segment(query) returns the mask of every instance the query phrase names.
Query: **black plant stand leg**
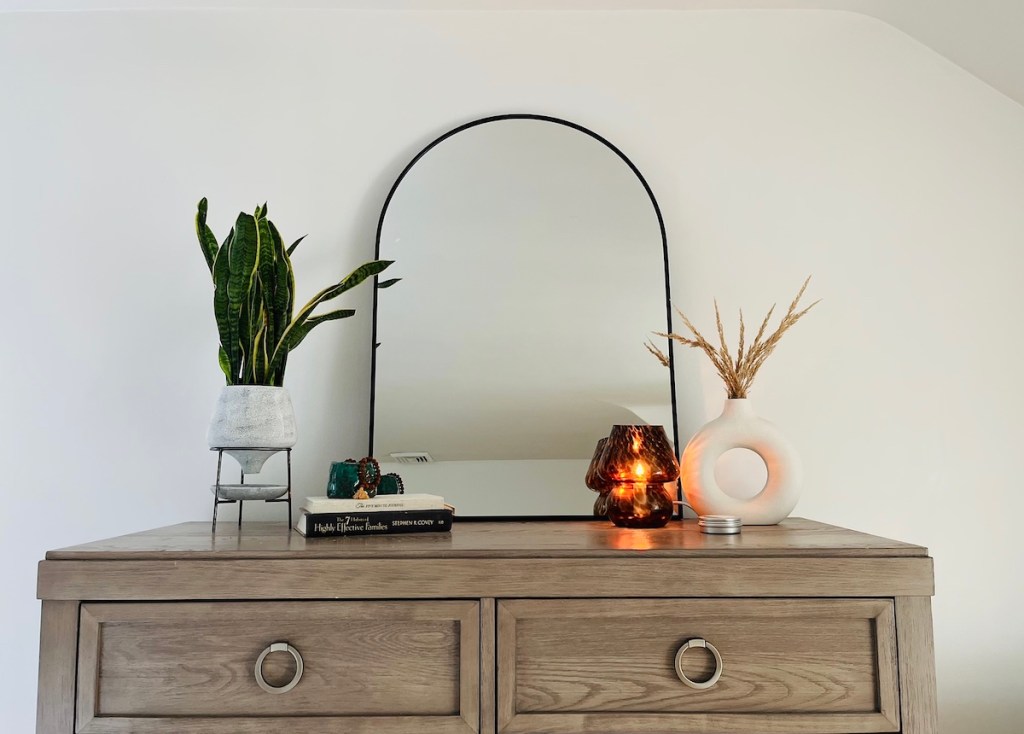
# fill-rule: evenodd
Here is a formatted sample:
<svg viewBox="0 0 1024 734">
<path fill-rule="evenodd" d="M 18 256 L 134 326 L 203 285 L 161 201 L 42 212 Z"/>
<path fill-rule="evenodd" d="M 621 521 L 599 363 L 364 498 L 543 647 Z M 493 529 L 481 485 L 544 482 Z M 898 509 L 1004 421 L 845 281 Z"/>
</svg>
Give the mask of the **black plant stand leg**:
<svg viewBox="0 0 1024 734">
<path fill-rule="evenodd" d="M 243 521 L 243 515 L 244 499 L 221 499 L 221 482 L 224 448 L 215 447 L 210 450 L 218 452 L 216 482 L 214 486 L 214 495 L 213 518 L 211 528 L 212 533 L 216 532 L 219 508 L 219 504 L 238 504 L 237 526 L 240 532 Z M 262 501 L 270 503 L 278 502 L 287 504 L 288 517 L 286 527 L 291 528 L 292 512 L 292 476 L 291 449 L 272 449 L 260 447 L 231 447 L 232 449 L 256 451 L 269 451 L 273 452 L 284 451 L 286 455 L 287 467 L 287 489 L 286 493 L 274 499 L 267 499 Z M 240 471 L 239 485 L 245 485 L 245 472 L 243 467 Z"/>
<path fill-rule="evenodd" d="M 211 532 L 215 533 L 216 528 L 219 504 L 220 482 L 222 466 L 223 450 L 219 450 L 218 453 L 217 470 L 214 491 L 214 495 L 213 516 Z"/>
<path fill-rule="evenodd" d="M 292 518 L 292 477 L 291 454 L 291 450 L 290 448 L 286 450 L 287 472 L 287 483 L 288 489 L 287 493 L 288 527 L 291 528 Z"/>
</svg>

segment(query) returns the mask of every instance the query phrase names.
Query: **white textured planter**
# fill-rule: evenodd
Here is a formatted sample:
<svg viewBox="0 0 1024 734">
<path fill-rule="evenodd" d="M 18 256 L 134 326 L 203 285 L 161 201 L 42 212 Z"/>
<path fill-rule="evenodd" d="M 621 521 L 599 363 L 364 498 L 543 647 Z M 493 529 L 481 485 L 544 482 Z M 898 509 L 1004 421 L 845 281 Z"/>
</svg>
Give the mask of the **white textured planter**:
<svg viewBox="0 0 1024 734">
<path fill-rule="evenodd" d="M 282 387 L 241 385 L 222 387 L 208 431 L 208 444 L 210 448 L 239 449 L 263 448 L 270 451 L 234 450 L 225 451 L 238 460 L 246 474 L 258 473 L 266 460 L 278 450 L 294 446 L 296 439 L 296 426 L 293 408 L 288 391 Z"/>
<path fill-rule="evenodd" d="M 745 525 L 773 525 L 788 517 L 799 500 L 802 470 L 798 455 L 775 425 L 758 417 L 747 399 L 728 399 L 721 415 L 707 424 L 691 439 L 683 453 L 681 464 L 682 487 L 688 501 L 699 515 L 732 515 L 740 517 Z M 762 492 L 749 499 L 740 499 L 729 496 L 719 486 L 715 477 L 715 466 L 722 454 L 734 448 L 744 448 L 756 452 L 766 464 L 768 477 Z"/>
</svg>

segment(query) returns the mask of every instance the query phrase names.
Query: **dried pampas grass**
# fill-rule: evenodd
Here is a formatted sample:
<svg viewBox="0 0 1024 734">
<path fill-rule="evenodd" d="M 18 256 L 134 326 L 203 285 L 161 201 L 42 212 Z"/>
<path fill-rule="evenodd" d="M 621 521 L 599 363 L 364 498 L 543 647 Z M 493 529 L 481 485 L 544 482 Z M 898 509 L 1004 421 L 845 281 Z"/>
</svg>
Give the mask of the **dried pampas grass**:
<svg viewBox="0 0 1024 734">
<path fill-rule="evenodd" d="M 775 304 L 770 308 L 749 346 L 745 344 L 746 330 L 742 310 L 739 311 L 739 333 L 736 354 L 732 354 L 727 343 L 718 305 L 715 300 L 715 312 L 719 346 L 712 345 L 680 310 L 675 309 L 693 337 L 673 333 L 655 332 L 656 335 L 670 339 L 684 346 L 701 349 L 709 357 L 725 384 L 730 399 L 746 398 L 755 377 L 767 358 L 775 349 L 784 334 L 820 301 L 816 301 L 803 309 L 798 306 L 810 281 L 810 275 L 805 281 L 775 330 L 768 335 L 768 326 L 775 309 Z M 646 342 L 645 346 L 665 367 L 671 367 L 671 359 L 652 342 Z"/>
</svg>

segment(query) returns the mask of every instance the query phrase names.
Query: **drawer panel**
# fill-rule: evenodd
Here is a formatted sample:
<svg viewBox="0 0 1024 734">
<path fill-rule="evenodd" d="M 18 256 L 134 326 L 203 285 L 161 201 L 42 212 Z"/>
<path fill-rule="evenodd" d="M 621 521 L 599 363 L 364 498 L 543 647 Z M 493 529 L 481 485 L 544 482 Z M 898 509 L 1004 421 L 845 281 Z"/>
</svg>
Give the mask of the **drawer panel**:
<svg viewBox="0 0 1024 734">
<path fill-rule="evenodd" d="M 498 616 L 498 685 L 499 729 L 506 732 L 644 732 L 661 730 L 715 732 L 886 732 L 899 730 L 894 615 L 891 600 L 728 600 L 513 600 L 500 602 Z M 708 689 L 685 686 L 676 671 L 676 654 L 685 641 L 702 639 L 713 645 L 721 656 L 721 677 Z M 680 659 L 683 675 L 698 683 L 708 681 L 719 665 L 709 650 L 697 647 L 687 650 Z"/>
<path fill-rule="evenodd" d="M 271 732 L 283 725 L 297 731 L 371 730 L 378 734 L 415 728 L 422 731 L 467 732 L 479 729 L 479 603 L 466 601 L 338 602 L 95 603 L 82 605 L 79 646 L 77 730 L 84 732 L 154 731 Z M 288 643 L 301 659 L 303 671 L 295 687 L 283 693 L 268 692 L 258 684 L 254 670 L 261 652 L 273 643 Z M 260 669 L 268 686 L 281 687 L 294 678 L 297 663 L 288 651 L 274 651 L 266 656 Z"/>
</svg>

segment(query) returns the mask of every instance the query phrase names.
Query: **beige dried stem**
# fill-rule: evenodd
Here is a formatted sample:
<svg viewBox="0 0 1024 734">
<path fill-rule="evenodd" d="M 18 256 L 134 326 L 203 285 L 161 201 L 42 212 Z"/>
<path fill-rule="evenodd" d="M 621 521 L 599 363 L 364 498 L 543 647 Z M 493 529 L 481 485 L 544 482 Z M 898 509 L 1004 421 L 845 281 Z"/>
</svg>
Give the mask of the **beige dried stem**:
<svg viewBox="0 0 1024 734">
<path fill-rule="evenodd" d="M 700 333 L 684 313 L 676 309 L 691 336 L 674 333 L 653 332 L 658 336 L 670 339 L 684 346 L 700 349 L 707 355 L 725 384 L 730 399 L 746 398 L 756 375 L 769 355 L 774 351 L 783 335 L 821 300 L 801 309 L 799 304 L 810 281 L 809 275 L 774 331 L 768 334 L 768 327 L 776 305 L 771 307 L 762 322 L 752 342 L 745 344 L 746 330 L 742 309 L 739 313 L 739 337 L 735 356 L 730 352 L 717 302 L 715 302 L 716 327 L 719 344 L 715 346 Z M 671 367 L 671 359 L 651 341 L 644 345 L 664 366 Z"/>
</svg>

